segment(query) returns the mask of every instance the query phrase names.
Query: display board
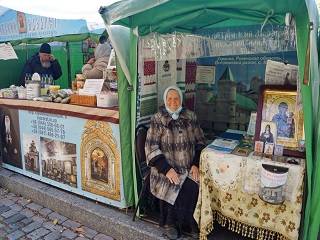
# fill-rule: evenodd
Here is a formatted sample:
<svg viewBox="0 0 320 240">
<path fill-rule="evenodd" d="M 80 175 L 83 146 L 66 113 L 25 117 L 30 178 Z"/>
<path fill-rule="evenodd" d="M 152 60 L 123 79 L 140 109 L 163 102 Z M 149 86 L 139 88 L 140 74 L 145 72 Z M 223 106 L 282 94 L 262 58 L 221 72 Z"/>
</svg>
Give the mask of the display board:
<svg viewBox="0 0 320 240">
<path fill-rule="evenodd" d="M 162 96 L 164 89 L 170 85 L 176 85 L 183 91 L 183 105 L 187 108 L 196 112 L 198 120 L 208 139 L 213 139 L 215 135 L 222 133 L 229 128 L 244 131 L 248 128 L 251 113 L 257 110 L 258 98 L 261 86 L 266 84 L 265 78 L 267 61 L 271 61 L 286 66 L 294 66 L 297 70 L 296 33 L 294 27 L 281 25 L 265 26 L 262 32 L 260 24 L 240 27 L 220 28 L 212 30 L 205 30 L 196 32 L 197 35 L 178 33 L 163 34 L 153 33 L 139 38 L 139 62 L 138 67 L 139 83 L 137 107 L 137 123 L 146 125 L 150 123 L 151 116 L 156 113 L 159 105 L 163 104 Z M 297 77 L 290 82 L 295 86 L 297 82 Z"/>
<path fill-rule="evenodd" d="M 119 207 L 126 207 L 123 191 L 123 187 L 121 169 L 121 162 L 119 124 L 103 121 L 92 120 L 70 116 L 35 111 L 21 110 L 9 108 L 2 108 L 0 116 L 2 129 L 1 134 L 3 158 L 3 166 L 6 168 L 44 182 L 58 187 L 90 198 L 108 204 Z"/>
</svg>

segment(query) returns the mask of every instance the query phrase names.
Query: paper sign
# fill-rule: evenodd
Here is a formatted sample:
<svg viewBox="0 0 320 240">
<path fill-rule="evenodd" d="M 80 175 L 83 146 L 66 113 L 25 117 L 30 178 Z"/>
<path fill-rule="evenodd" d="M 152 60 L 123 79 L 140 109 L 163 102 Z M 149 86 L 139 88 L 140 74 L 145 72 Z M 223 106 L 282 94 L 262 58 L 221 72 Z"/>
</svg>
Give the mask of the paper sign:
<svg viewBox="0 0 320 240">
<path fill-rule="evenodd" d="M 256 135 L 255 134 L 256 120 L 257 116 L 257 112 L 251 112 L 250 119 L 247 131 L 247 135 L 252 136 Z"/>
<path fill-rule="evenodd" d="M 104 79 L 87 79 L 85 82 L 84 86 L 81 92 L 79 92 L 79 95 L 95 95 L 100 94 L 104 83 Z"/>
<path fill-rule="evenodd" d="M 196 81 L 198 83 L 203 83 L 214 84 L 215 82 L 215 66 L 197 66 Z"/>
<path fill-rule="evenodd" d="M 0 45 L 0 59 L 5 60 L 14 59 L 18 59 L 18 58 L 13 48 L 10 43 L 3 43 L 1 44 Z"/>
<path fill-rule="evenodd" d="M 285 64 L 281 62 L 271 61 L 273 60 L 268 60 L 267 62 L 265 74 L 265 83 L 269 85 L 289 85 L 287 84 L 293 85 L 297 85 L 298 77 L 298 66 L 295 65 Z"/>
</svg>

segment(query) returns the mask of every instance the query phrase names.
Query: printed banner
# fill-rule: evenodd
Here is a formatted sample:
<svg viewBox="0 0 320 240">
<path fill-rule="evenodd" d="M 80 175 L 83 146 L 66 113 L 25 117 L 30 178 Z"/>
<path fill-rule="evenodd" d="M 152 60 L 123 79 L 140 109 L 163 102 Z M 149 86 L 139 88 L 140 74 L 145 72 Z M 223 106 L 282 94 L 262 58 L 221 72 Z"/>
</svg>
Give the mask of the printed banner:
<svg viewBox="0 0 320 240">
<path fill-rule="evenodd" d="M 119 125 L 107 122 L 101 121 L 90 120 L 62 115 L 31 111 L 6 109 L 2 109 L 1 116 L 2 137 L 4 158 L 5 167 L 42 181 L 59 187 L 115 206 L 124 207 L 123 198 L 121 195 L 124 191 L 120 181 L 121 175 L 121 163 L 120 146 Z"/>
<path fill-rule="evenodd" d="M 53 18 L 28 14 L 9 9 L 1 16 L 0 25 L 0 42 L 16 40 L 30 38 L 42 38 L 58 36 L 73 34 L 77 34 L 88 33 L 89 31 L 85 20 L 64 20 Z"/>
<path fill-rule="evenodd" d="M 193 34 L 177 33 L 163 35 L 158 33 L 152 33 L 141 38 L 141 46 L 144 48 L 150 48 L 148 52 L 142 51 L 140 56 L 144 57 L 148 57 L 151 55 L 158 61 L 181 59 L 185 59 L 205 57 L 241 55 L 284 52 L 296 50 L 296 35 L 294 26 L 270 25 L 265 26 L 262 32 L 261 29 L 261 25 L 241 26 L 227 28 L 203 29 L 197 31 Z"/>
</svg>

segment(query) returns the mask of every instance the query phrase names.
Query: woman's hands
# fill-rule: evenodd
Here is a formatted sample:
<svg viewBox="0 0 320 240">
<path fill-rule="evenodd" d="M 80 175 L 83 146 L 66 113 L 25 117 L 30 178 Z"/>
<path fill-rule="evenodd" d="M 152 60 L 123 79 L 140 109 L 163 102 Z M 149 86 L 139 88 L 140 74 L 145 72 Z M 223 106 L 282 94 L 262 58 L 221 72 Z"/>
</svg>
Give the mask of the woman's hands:
<svg viewBox="0 0 320 240">
<path fill-rule="evenodd" d="M 197 166 L 193 165 L 192 166 L 190 172 L 191 175 L 194 181 L 199 182 L 199 168 Z"/>
<path fill-rule="evenodd" d="M 180 183 L 179 176 L 173 168 L 171 168 L 166 174 L 166 176 L 172 184 L 178 185 Z"/>
<path fill-rule="evenodd" d="M 166 176 L 172 184 L 178 185 L 180 183 L 179 176 L 176 171 L 172 168 L 166 173 Z M 193 165 L 191 168 L 190 173 L 194 181 L 199 182 L 199 168 L 197 166 Z"/>
</svg>

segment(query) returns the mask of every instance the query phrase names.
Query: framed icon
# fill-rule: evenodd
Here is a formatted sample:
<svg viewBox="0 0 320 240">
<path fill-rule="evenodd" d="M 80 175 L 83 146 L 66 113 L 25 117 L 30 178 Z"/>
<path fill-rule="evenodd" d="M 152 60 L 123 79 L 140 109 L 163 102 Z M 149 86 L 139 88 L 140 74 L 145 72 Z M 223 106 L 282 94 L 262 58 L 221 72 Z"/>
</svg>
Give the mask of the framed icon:
<svg viewBox="0 0 320 240">
<path fill-rule="evenodd" d="M 260 134 L 262 130 L 265 121 L 274 123 L 276 127 L 276 133 L 275 142 L 278 144 L 283 145 L 285 150 L 283 154 L 292 155 L 302 155 L 297 152 L 299 140 L 304 139 L 303 124 L 303 114 L 302 110 L 297 108 L 296 100 L 297 96 L 296 87 L 272 86 L 265 85 L 261 88 L 258 107 L 256 128 L 255 141 L 260 140 Z"/>
</svg>

